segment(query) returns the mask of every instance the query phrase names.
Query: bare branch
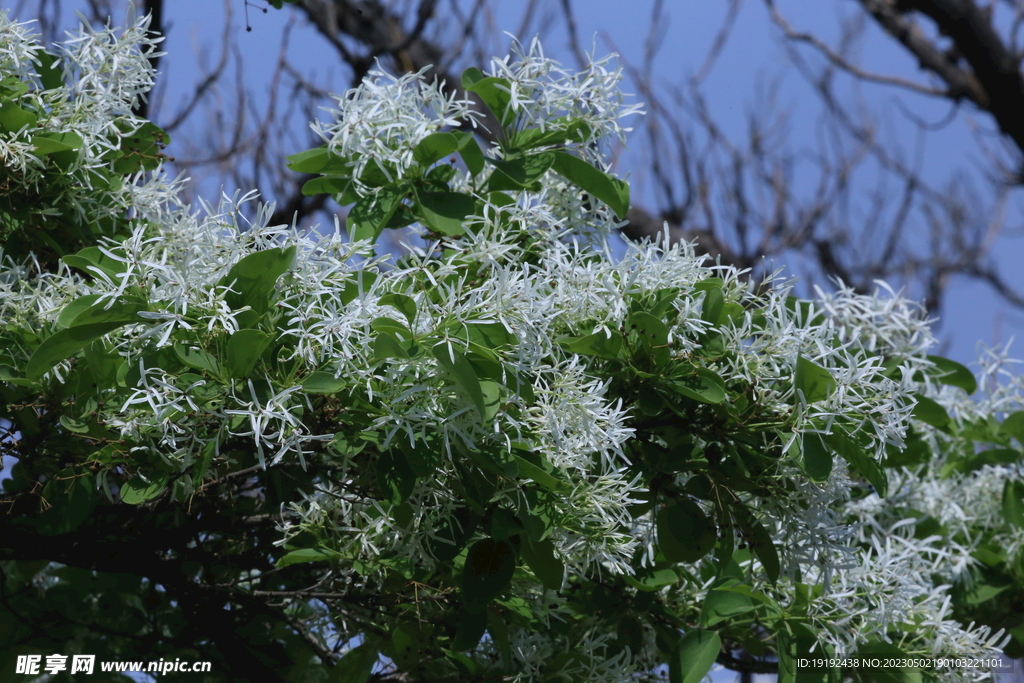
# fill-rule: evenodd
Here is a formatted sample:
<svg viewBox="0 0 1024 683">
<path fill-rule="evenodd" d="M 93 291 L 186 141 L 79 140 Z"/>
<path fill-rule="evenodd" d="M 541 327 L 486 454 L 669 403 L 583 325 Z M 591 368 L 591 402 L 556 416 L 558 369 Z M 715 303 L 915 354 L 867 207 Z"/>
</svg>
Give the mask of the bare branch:
<svg viewBox="0 0 1024 683">
<path fill-rule="evenodd" d="M 962 94 L 971 98 L 980 108 L 989 112 L 995 119 L 1001 131 L 1012 139 L 1019 150 L 1024 151 L 1024 78 L 1020 70 L 1021 56 L 1011 52 L 993 26 L 991 11 L 978 6 L 973 0 L 904 0 L 900 8 L 918 11 L 934 21 L 942 33 L 952 39 L 957 51 L 970 66 L 973 72 L 971 85 L 977 83 L 978 87 L 961 93 L 947 77 L 949 59 L 942 63 L 922 61 L 922 65 L 938 74 L 950 85 L 952 98 Z M 859 0 L 867 7 L 891 4 L 883 0 Z"/>
<path fill-rule="evenodd" d="M 578 30 L 575 19 L 572 6 L 572 0 L 561 0 L 561 5 L 566 22 L 570 48 L 576 60 L 579 67 L 583 68 L 588 62 L 587 58 L 580 46 L 578 36 Z"/>
<path fill-rule="evenodd" d="M 726 15 L 720 28 L 700 68 L 691 79 L 692 85 L 697 86 L 710 74 L 731 33 L 743 0 L 730 0 Z"/>
<path fill-rule="evenodd" d="M 861 80 L 904 88 L 925 95 L 940 97 L 948 97 L 951 91 L 925 85 L 905 78 L 866 71 L 848 60 L 842 55 L 811 33 L 797 31 L 778 10 L 773 0 L 765 0 L 774 23 L 781 28 L 788 39 L 810 45 L 827 59 L 835 66 Z M 902 28 L 904 34 L 917 36 L 914 26 L 910 25 Z M 918 40 L 911 41 L 916 45 Z"/>
</svg>

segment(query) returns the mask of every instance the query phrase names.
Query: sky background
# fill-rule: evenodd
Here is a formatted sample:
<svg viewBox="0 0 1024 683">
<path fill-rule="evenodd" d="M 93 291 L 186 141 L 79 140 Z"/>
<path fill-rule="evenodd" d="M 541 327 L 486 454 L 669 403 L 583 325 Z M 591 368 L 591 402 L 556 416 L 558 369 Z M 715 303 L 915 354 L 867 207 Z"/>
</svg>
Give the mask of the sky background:
<svg viewBox="0 0 1024 683">
<path fill-rule="evenodd" d="M 333 49 L 292 11 L 261 12 L 264 3 L 241 0 L 166 0 L 165 19 L 168 34 L 152 119 L 160 125 L 178 109 L 203 69 L 216 61 L 220 36 L 227 27 L 239 45 L 238 77 L 256 94 L 255 107 L 263 106 L 287 26 L 291 25 L 290 61 L 322 89 L 340 92 L 350 85 Z M 747 0 L 703 90 L 715 120 L 726 133 L 741 139 L 750 114 L 765 105 L 758 95 L 770 81 L 778 84 L 776 104 L 789 115 L 787 130 L 792 149 L 810 156 L 821 143 L 820 103 L 788 57 L 778 28 L 771 23 L 763 1 Z M 943 347 L 937 351 L 969 365 L 975 359 L 977 343 L 996 344 L 1018 338 L 1009 355 L 1024 357 L 1024 314 L 1003 302 L 986 286 L 959 277 L 950 283 L 938 335 Z M 664 39 L 653 66 L 654 82 L 661 88 L 681 83 L 700 69 L 725 16 L 727 1 L 673 0 L 664 4 L 666 18 L 657 25 Z M 593 46 L 599 56 L 616 49 L 629 64 L 641 65 L 655 0 L 589 0 L 575 3 L 577 30 L 585 50 Z M 926 179 L 939 184 L 954 173 L 973 180 L 979 190 L 985 187 L 984 173 L 992 168 L 979 147 L 973 129 L 992 130 L 989 118 L 965 108 L 944 127 L 931 133 L 918 149 L 917 166 Z M 846 78 L 843 87 L 880 121 L 883 139 L 914 151 L 917 131 L 905 110 L 931 123 L 943 120 L 951 109 L 948 104 L 884 86 L 856 84 Z M 826 41 L 837 37 L 842 19 L 859 10 L 849 0 L 779 0 L 778 7 L 796 28 L 811 31 Z M 863 68 L 921 80 L 914 62 L 890 39 L 871 26 L 858 54 Z M 637 143 L 619 157 L 618 171 L 630 174 L 635 203 L 652 209 L 656 206 L 647 171 L 652 151 Z M 518 30 L 525 0 L 490 0 L 487 9 L 495 54 L 506 53 L 510 38 L 500 32 Z M 575 65 L 558 1 L 541 1 L 542 24 L 551 28 L 545 51 L 568 66 Z M 992 249 L 1004 278 L 1024 292 L 1021 240 L 1007 231 Z M 180 154 L 184 138 L 201 139 L 203 121 L 197 116 L 192 125 L 177 132 L 169 154 Z M 0 7 L 29 18 L 44 0 L 0 0 Z M 220 179 L 205 176 L 194 190 L 199 196 L 215 199 Z M 64 0 L 59 24 L 70 29 L 77 21 L 72 11 L 84 3 Z M 1012 196 L 1005 221 L 1011 226 L 1022 223 L 1020 196 Z M 126 1 L 110 0 L 114 24 L 124 24 Z M 310 134 L 297 123 L 295 153 L 305 148 Z M 439 20 L 452 22 L 448 0 L 439 3 Z M 795 260 L 785 264 L 799 277 L 805 265 Z M 715 676 L 717 682 L 735 681 L 735 673 Z M 808 52 L 804 52 L 813 65 L 822 63 Z M 246 32 L 246 5 L 252 32 Z M 812 182 L 798 173 L 797 182 Z M 643 126 L 639 116 L 632 125 Z M 518 36 L 525 43 L 531 35 Z M 626 91 L 636 92 L 627 82 Z"/>
</svg>

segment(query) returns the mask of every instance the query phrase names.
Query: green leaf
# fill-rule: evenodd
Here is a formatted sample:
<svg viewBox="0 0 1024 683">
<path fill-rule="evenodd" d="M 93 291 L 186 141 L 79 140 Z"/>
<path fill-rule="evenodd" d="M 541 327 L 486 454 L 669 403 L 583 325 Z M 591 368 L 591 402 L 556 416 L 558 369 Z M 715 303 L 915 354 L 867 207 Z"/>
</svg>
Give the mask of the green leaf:
<svg viewBox="0 0 1024 683">
<path fill-rule="evenodd" d="M 459 148 L 460 141 L 454 134 L 446 132 L 432 133 L 420 141 L 414 149 L 413 154 L 415 161 L 425 166 L 430 166 L 445 157 L 455 153 Z"/>
<path fill-rule="evenodd" d="M 938 356 L 930 355 L 926 359 L 935 363 L 937 371 L 936 378 L 939 382 L 964 389 L 969 394 L 973 394 L 977 389 L 977 382 L 972 372 L 964 366 L 952 360 Z"/>
<path fill-rule="evenodd" d="M 701 367 L 696 370 L 695 375 L 666 382 L 666 386 L 676 392 L 686 397 L 699 402 L 713 404 L 720 404 L 726 400 L 727 395 L 720 377 L 710 369 Z"/>
<path fill-rule="evenodd" d="M 441 185 L 446 185 L 454 178 L 457 173 L 457 169 L 454 164 L 455 158 L 451 156 L 450 163 L 446 164 L 437 165 L 429 169 L 425 176 L 425 178 L 431 186 L 441 189 Z"/>
<path fill-rule="evenodd" d="M 1007 524 L 1020 528 L 1024 528 L 1024 481 L 1018 480 L 1007 480 L 1004 484 L 1002 495 L 1002 506 L 1003 514 Z"/>
<path fill-rule="evenodd" d="M 121 155 L 113 161 L 113 169 L 116 173 L 124 175 L 135 173 L 142 170 L 154 170 L 163 159 L 162 149 L 170 142 L 170 136 L 163 130 L 154 124 L 147 121 L 133 131 L 124 135 L 121 139 L 120 151 Z M 126 127 L 133 124 L 123 123 Z"/>
<path fill-rule="evenodd" d="M 887 491 L 887 476 L 879 463 L 860 446 L 855 443 L 846 435 L 835 431 L 833 434 L 823 435 L 823 440 L 833 451 L 842 457 L 874 487 L 879 496 L 884 497 Z"/>
<path fill-rule="evenodd" d="M 488 159 L 502 174 L 516 185 L 522 188 L 526 188 L 530 186 L 540 178 L 551 168 L 555 160 L 554 153 L 547 152 L 524 156 L 509 160 Z"/>
<path fill-rule="evenodd" d="M 991 448 L 982 450 L 975 454 L 959 460 L 950 460 L 943 468 L 941 475 L 945 476 L 954 471 L 965 473 L 976 471 L 987 465 L 1003 465 L 1017 463 L 1023 458 L 1020 450 L 1009 448 Z"/>
<path fill-rule="evenodd" d="M 405 316 L 408 321 L 410 326 L 412 326 L 416 317 L 417 307 L 415 300 L 407 295 L 396 293 L 389 293 L 381 297 L 378 302 L 380 306 L 391 306 L 395 308 Z"/>
<path fill-rule="evenodd" d="M 647 312 L 663 320 L 668 316 L 674 312 L 673 304 L 679 297 L 680 289 L 676 287 L 669 287 L 656 290 L 653 294 L 653 301 L 646 308 Z M 636 301 L 633 305 L 639 305 Z"/>
<path fill-rule="evenodd" d="M 81 298 L 93 302 L 92 305 L 79 304 L 80 299 L 73 302 L 68 307 L 74 306 L 75 310 L 64 318 L 70 328 L 102 323 L 118 323 L 122 324 L 144 322 L 137 314 L 148 309 L 147 301 L 137 297 L 127 297 L 112 302 L 108 300 L 98 304 L 87 296 Z M 62 311 L 62 316 L 57 319 L 59 323 L 63 315 Z"/>
<path fill-rule="evenodd" d="M 228 340 L 225 353 L 225 367 L 230 377 L 241 379 L 249 376 L 271 340 L 268 334 L 254 329 L 242 329 L 232 334 Z"/>
<path fill-rule="evenodd" d="M 408 359 L 410 354 L 407 351 L 393 334 L 387 331 L 381 330 L 377 334 L 374 340 L 372 358 L 375 362 L 391 358 Z"/>
<path fill-rule="evenodd" d="M 465 233 L 464 224 L 465 218 L 476 212 L 476 200 L 471 196 L 463 193 L 453 192 L 417 192 L 419 207 L 422 211 L 427 225 L 439 233 L 450 236 Z"/>
<path fill-rule="evenodd" d="M 658 365 L 663 365 L 670 360 L 670 350 L 668 346 L 669 334 L 669 329 L 665 322 L 659 318 L 644 311 L 636 311 L 629 316 L 629 325 L 632 332 L 638 337 L 653 359 Z"/>
<path fill-rule="evenodd" d="M 464 89 L 468 89 L 485 78 L 485 76 L 479 68 L 475 67 L 469 67 L 461 74 L 461 84 Z"/>
<path fill-rule="evenodd" d="M 802 357 L 798 356 L 794 379 L 794 386 L 797 391 L 802 393 L 805 402 L 812 403 L 828 399 L 836 389 L 836 383 L 830 372 L 819 365 Z"/>
<path fill-rule="evenodd" d="M 738 583 L 739 579 L 730 578 L 715 585 L 715 591 L 731 592 L 743 595 L 755 602 L 758 602 L 771 608 L 774 612 L 781 613 L 782 609 L 778 602 L 766 594 L 745 583 Z"/>
<path fill-rule="evenodd" d="M 59 420 L 60 424 L 66 429 L 71 432 L 81 434 L 86 434 L 89 430 L 88 424 L 78 421 L 67 415 L 62 415 Z"/>
<path fill-rule="evenodd" d="M 400 623 L 392 629 L 390 648 L 385 652 L 403 671 L 413 668 L 417 665 L 422 645 L 421 630 L 408 623 Z"/>
<path fill-rule="evenodd" d="M 292 267 L 296 252 L 296 246 L 285 248 L 273 248 L 255 252 L 246 256 L 236 263 L 218 283 L 218 287 L 231 288 L 224 298 L 226 302 L 235 312 L 248 307 L 258 315 L 262 315 L 270 309 L 277 279 Z"/>
<path fill-rule="evenodd" d="M 0 128 L 7 132 L 14 133 L 25 127 L 34 127 L 37 121 L 37 116 L 33 113 L 21 107 L 9 100 L 0 102 Z"/>
<path fill-rule="evenodd" d="M 508 127 L 514 119 L 514 113 L 510 108 L 510 98 L 511 85 L 507 79 L 496 77 L 486 77 L 478 68 L 472 67 L 462 73 L 462 84 L 464 89 L 477 94 L 483 102 L 491 111 L 503 127 Z"/>
<path fill-rule="evenodd" d="M 859 668 L 858 673 L 865 678 L 873 683 L 922 683 L 923 679 L 921 670 L 916 668 L 903 668 L 871 666 Z M 910 658 L 909 654 L 894 644 L 878 641 L 861 644 L 854 655 L 860 659 L 904 660 Z"/>
<path fill-rule="evenodd" d="M 576 354 L 592 356 L 609 359 L 617 359 L 622 345 L 622 336 L 615 333 L 608 334 L 602 330 L 584 337 L 563 337 L 556 342 L 565 349 Z"/>
<path fill-rule="evenodd" d="M 32 143 L 35 148 L 33 152 L 38 156 L 48 155 L 56 152 L 73 151 L 80 149 L 83 144 L 83 140 L 77 133 L 71 132 L 64 133 L 43 133 L 32 137 Z"/>
<path fill-rule="evenodd" d="M 327 683 L 367 683 L 371 675 L 373 667 L 377 662 L 379 658 L 378 650 L 365 642 L 345 654 L 330 671 Z M 281 0 L 277 0 L 275 6 L 280 7 Z"/>
<path fill-rule="evenodd" d="M 129 323 L 131 321 L 121 321 L 92 324 L 74 327 L 58 331 L 43 341 L 30 358 L 26 366 L 26 377 L 32 381 L 37 381 L 60 362 L 76 353 L 93 341 Z"/>
<path fill-rule="evenodd" d="M 628 184 L 617 178 L 601 171 L 582 159 L 563 152 L 552 152 L 555 158 L 552 166 L 554 170 L 568 180 L 606 204 L 621 218 L 625 217 L 629 209 L 630 197 Z"/>
<path fill-rule="evenodd" d="M 318 173 L 324 173 L 329 166 L 333 166 L 332 170 L 341 171 L 348 168 L 343 165 L 345 161 L 342 157 L 332 154 L 326 144 L 286 157 L 287 167 L 291 170 L 301 173 L 311 174 Z M 331 164 L 332 160 L 336 163 Z"/>
<path fill-rule="evenodd" d="M 433 347 L 432 351 L 434 356 L 455 382 L 460 392 L 477 410 L 481 418 L 485 415 L 487 410 L 480 382 L 472 366 L 463 354 L 451 348 L 450 344 L 443 342 Z"/>
<path fill-rule="evenodd" d="M 427 539 L 427 547 L 434 558 L 441 562 L 449 562 L 461 553 L 465 545 L 471 538 L 478 524 L 479 516 L 467 508 L 461 507 L 455 509 L 453 513 L 435 527 L 436 531 L 435 536 Z"/>
<path fill-rule="evenodd" d="M 492 422 L 501 408 L 501 386 L 496 382 L 488 380 L 481 380 L 480 385 L 485 408 L 482 418 L 486 422 Z"/>
<path fill-rule="evenodd" d="M 489 518 L 485 522 L 485 529 L 493 539 L 500 540 L 520 535 L 524 532 L 524 528 L 521 522 L 517 518 L 512 510 L 505 508 L 499 507 L 491 511 Z"/>
<path fill-rule="evenodd" d="M 383 499 L 389 501 L 394 505 L 398 505 L 406 501 L 413 492 L 417 478 L 403 454 L 393 448 L 381 454 L 375 465 L 377 480 Z"/>
<path fill-rule="evenodd" d="M 1016 411 L 1007 416 L 1000 426 L 1000 432 L 1010 437 L 1014 438 L 1024 446 L 1024 411 Z"/>
<path fill-rule="evenodd" d="M 92 511 L 97 500 L 96 483 L 95 477 L 91 472 L 77 473 L 72 468 L 67 468 L 50 478 L 43 489 L 42 497 L 50 507 L 37 518 L 40 533 L 47 535 L 59 535 L 69 533 L 82 524 Z"/>
<path fill-rule="evenodd" d="M 517 341 L 515 335 L 507 330 L 503 322 L 488 322 L 470 321 L 464 324 L 459 324 L 458 331 L 466 334 L 456 334 L 461 338 L 465 338 L 468 344 L 476 344 L 486 349 L 493 350 L 509 345 L 514 345 Z"/>
<path fill-rule="evenodd" d="M 464 651 L 476 649 L 486 630 L 488 619 L 487 610 L 463 610 L 458 614 L 456 632 L 452 645 L 452 651 Z"/>
<path fill-rule="evenodd" d="M 304 548 L 291 551 L 280 558 L 275 564 L 276 568 L 281 568 L 296 564 L 324 561 L 342 557 L 339 553 L 330 550 L 315 548 Z"/>
<path fill-rule="evenodd" d="M 950 420 L 948 413 L 942 406 L 933 400 L 925 396 L 918 394 L 914 394 L 917 401 L 912 413 L 913 417 L 937 428 L 942 428 L 949 424 Z"/>
<path fill-rule="evenodd" d="M 492 605 L 486 610 L 488 618 L 488 633 L 492 641 L 500 656 L 501 665 L 506 668 L 511 667 L 511 650 L 509 632 L 508 626 L 503 616 L 496 607 Z"/>
<path fill-rule="evenodd" d="M 408 341 L 413 339 L 413 335 L 410 329 L 402 322 L 388 317 L 379 317 L 372 320 L 370 326 L 373 331 L 380 333 L 387 333 L 401 339 Z M 407 357 L 406 353 L 403 357 Z"/>
<path fill-rule="evenodd" d="M 301 191 L 304 196 L 314 196 L 322 194 L 341 195 L 338 199 L 338 204 L 345 205 L 357 201 L 358 196 L 354 193 L 355 189 L 351 178 L 347 176 L 328 175 L 311 179 L 303 184 Z"/>
<path fill-rule="evenodd" d="M 700 619 L 700 623 L 704 627 L 714 626 L 735 616 L 747 613 L 756 607 L 750 597 L 739 592 L 712 589 L 707 594 L 703 603 Z M 727 579 L 728 582 L 737 583 L 735 579 Z"/>
<path fill-rule="evenodd" d="M 95 304 L 96 300 L 102 295 L 96 294 L 90 294 L 78 298 L 65 306 L 61 311 L 57 319 L 57 323 L 60 327 L 65 328 L 69 327 L 73 320 L 81 313 Z"/>
<path fill-rule="evenodd" d="M 744 504 L 737 502 L 732 507 L 733 517 L 740 529 L 750 549 L 760 562 L 772 584 L 778 581 L 780 573 L 780 561 L 772 537 L 763 525 Z"/>
<path fill-rule="evenodd" d="M 63 85 L 62 70 L 57 64 L 59 57 L 46 51 L 41 50 L 36 53 L 36 57 L 39 61 L 40 65 L 37 71 L 43 89 L 49 90 L 58 88 Z"/>
<path fill-rule="evenodd" d="M 351 241 L 368 239 L 372 241 L 376 241 L 399 206 L 407 191 L 405 186 L 388 185 L 382 188 L 379 193 L 359 199 L 350 211 L 346 219 L 346 227 Z"/>
<path fill-rule="evenodd" d="M 713 287 L 706 291 L 704 300 L 702 306 L 702 320 L 712 325 L 718 325 L 721 319 L 725 304 L 724 296 L 721 287 Z"/>
<path fill-rule="evenodd" d="M 554 555 L 554 546 L 550 539 L 535 541 L 525 535 L 522 540 L 521 550 L 522 556 L 527 565 L 545 587 L 551 590 L 560 590 L 563 582 L 565 568 L 563 563 Z"/>
<path fill-rule="evenodd" d="M 833 467 L 833 456 L 831 451 L 825 447 L 820 435 L 816 433 L 804 433 L 803 438 L 803 465 L 808 477 L 814 481 L 823 482 L 829 478 Z"/>
<path fill-rule="evenodd" d="M 146 502 L 156 497 L 166 488 L 169 477 L 165 474 L 158 477 L 154 477 L 147 481 L 140 476 L 136 476 L 123 484 L 120 490 L 120 495 L 122 502 L 129 504 L 136 505 Z"/>
<path fill-rule="evenodd" d="M 636 578 L 629 576 L 623 577 L 627 584 L 644 592 L 654 592 L 666 586 L 672 585 L 679 582 L 679 575 L 674 571 L 670 569 L 653 570 L 648 575 L 639 574 Z"/>
<path fill-rule="evenodd" d="M 486 604 L 501 594 L 510 582 L 515 570 L 516 556 L 512 542 L 508 540 L 496 540 L 488 538 L 476 542 L 469 548 L 464 565 L 463 584 L 463 596 L 466 602 L 476 604 Z"/>
<path fill-rule="evenodd" d="M 201 349 L 190 347 L 184 344 L 175 344 L 173 348 L 176 355 L 185 365 L 193 369 L 204 371 L 215 376 L 220 375 L 222 370 L 218 361 L 214 356 Z"/>
<path fill-rule="evenodd" d="M 717 538 L 715 526 L 695 502 L 687 499 L 680 499 L 658 511 L 657 520 L 658 541 L 660 550 L 670 562 L 696 562 L 713 548 Z"/>
<path fill-rule="evenodd" d="M 17 76 L 12 74 L 4 77 L 0 78 L 0 99 L 17 101 L 30 90 L 29 86 Z"/>
<path fill-rule="evenodd" d="M 84 248 L 75 254 L 63 256 L 62 260 L 68 265 L 77 268 L 94 278 L 97 270 L 105 274 L 117 283 L 119 274 L 125 272 L 127 265 L 123 262 L 109 256 L 96 246 Z M 111 253 L 117 254 L 123 250 L 115 249 Z"/>
<path fill-rule="evenodd" d="M 582 142 L 589 138 L 592 130 L 590 124 L 580 119 L 570 119 L 566 117 L 560 117 L 553 120 L 547 121 L 543 132 L 539 127 L 528 128 L 518 132 L 514 136 L 514 148 L 521 150 L 526 150 L 575 142 Z"/>
<path fill-rule="evenodd" d="M 987 583 L 975 583 L 967 594 L 965 600 L 969 606 L 977 606 L 986 603 L 1009 589 L 1013 587 L 1011 583 L 999 586 Z"/>
<path fill-rule="evenodd" d="M 568 483 L 563 481 L 545 470 L 541 467 L 530 462 L 520 456 L 514 455 L 513 458 L 517 465 L 520 477 L 531 479 L 542 487 L 552 492 L 565 493 L 570 493 L 572 488 Z"/>
<path fill-rule="evenodd" d="M 669 661 L 669 683 L 700 683 L 708 675 L 718 656 L 722 646 L 720 637 L 717 632 L 693 629 L 685 633 Z"/>
<path fill-rule="evenodd" d="M 452 134 L 459 138 L 459 151 L 466 166 L 472 176 L 478 175 L 483 169 L 485 165 L 485 158 L 472 132 L 466 131 L 457 131 Z"/>
<path fill-rule="evenodd" d="M 110 389 L 116 390 L 118 388 L 117 377 L 120 367 L 128 365 L 127 360 L 115 352 L 113 348 L 106 345 L 97 340 L 83 348 L 83 356 L 92 382 L 98 392 Z"/>
</svg>

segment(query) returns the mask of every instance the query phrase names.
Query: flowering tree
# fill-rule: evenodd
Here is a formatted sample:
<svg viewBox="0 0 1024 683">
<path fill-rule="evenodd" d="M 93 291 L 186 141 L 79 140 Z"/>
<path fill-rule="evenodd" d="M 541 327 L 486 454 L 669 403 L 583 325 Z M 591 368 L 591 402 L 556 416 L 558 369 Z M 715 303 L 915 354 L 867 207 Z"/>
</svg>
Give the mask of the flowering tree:
<svg viewBox="0 0 1024 683">
<path fill-rule="evenodd" d="M 629 186 L 613 175 L 603 153 L 638 107 L 624 104 L 613 62 L 597 59 L 581 74 L 563 71 L 536 44 L 462 75 L 462 85 L 489 108 L 497 145 L 480 145 L 475 109 L 417 74 L 394 78 L 376 71 L 338 100 L 332 123 L 315 127 L 325 144 L 290 157 L 291 169 L 317 176 L 303 189 L 350 206 L 346 227 L 305 232 L 268 222 L 269 206 L 248 222 L 240 208 L 252 194 L 190 209 L 157 170 L 164 134 L 131 112 L 152 81 L 144 19 L 123 33 L 89 30 L 49 53 L 21 26 L 0 18 L 0 145 L 5 242 L 0 282 L 0 413 L 7 426 L 2 452 L 17 460 L 3 486 L 4 535 L 0 551 L 0 640 L 12 654 L 96 654 L 101 659 L 212 659 L 211 680 L 654 681 L 665 663 L 671 681 L 700 681 L 716 662 L 741 671 L 777 671 L 782 680 L 982 680 L 988 671 L 927 658 L 1021 652 L 1024 592 L 1024 387 L 998 354 L 983 363 L 981 381 L 955 362 L 926 354 L 934 342 L 919 307 L 883 287 L 872 297 L 846 290 L 798 301 L 782 278 L 754 288 L 739 270 L 709 263 L 688 245 L 644 244 L 612 259 L 603 240 L 629 209 Z M 906 657 L 899 666 L 796 668 L 799 656 Z M 399 256 L 377 254 L 373 246 L 384 230 L 410 226 L 421 236 Z"/>
</svg>

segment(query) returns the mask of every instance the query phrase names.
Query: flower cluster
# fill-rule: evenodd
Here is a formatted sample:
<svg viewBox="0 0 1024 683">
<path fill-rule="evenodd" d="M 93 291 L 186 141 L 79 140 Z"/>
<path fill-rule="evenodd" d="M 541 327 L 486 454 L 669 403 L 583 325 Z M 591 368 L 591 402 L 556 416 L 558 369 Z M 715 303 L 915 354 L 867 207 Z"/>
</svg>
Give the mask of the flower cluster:
<svg viewBox="0 0 1024 683">
<path fill-rule="evenodd" d="M 123 215 L 130 209 L 144 211 L 155 197 L 124 176 L 158 166 L 161 148 L 169 139 L 159 129 L 133 113 L 133 108 L 152 86 L 154 75 L 148 58 L 156 54 L 157 38 L 147 34 L 149 18 L 142 18 L 121 33 L 109 26 L 95 31 L 84 24 L 78 34 L 47 52 L 25 26 L 13 22 L 0 10 L 0 31 L 5 37 L 0 53 L 0 70 L 5 75 L 0 91 L 0 102 L 6 111 L 0 130 L 0 165 L 3 169 L 3 182 L 0 186 L 0 213 L 4 218 L 0 233 L 6 253 L 20 259 L 28 254 L 30 240 L 36 247 L 36 258 L 48 258 L 91 243 L 89 236 L 117 234 L 123 229 Z"/>
<path fill-rule="evenodd" d="M 349 221 L 380 230 L 419 223 L 427 242 L 398 258 L 376 254 L 371 240 L 268 224 L 273 207 L 251 208 L 254 192 L 193 210 L 180 204 L 175 185 L 153 180 L 68 191 L 83 211 L 94 189 L 114 206 L 130 204 L 139 220 L 54 265 L 6 258 L 0 269 L 0 379 L 20 406 L 36 406 L 54 426 L 18 456 L 65 463 L 68 453 L 86 453 L 65 479 L 121 483 L 119 504 L 188 505 L 214 485 L 246 475 L 264 483 L 253 495 L 281 495 L 277 566 L 323 562 L 318 580 L 351 597 L 352 612 L 303 605 L 403 667 L 454 667 L 521 680 L 635 680 L 697 641 L 787 654 L 787 638 L 804 637 L 832 653 L 891 646 L 907 655 L 990 652 L 1005 644 L 1001 631 L 964 621 L 965 605 L 984 603 L 987 589 L 1016 590 L 1024 533 L 1020 456 L 1024 427 L 1018 380 L 990 384 L 988 401 L 972 402 L 963 367 L 926 354 L 933 340 L 919 309 L 885 287 L 867 297 L 842 287 L 813 301 L 797 301 L 785 281 L 756 292 L 736 269 L 710 264 L 689 245 L 630 245 L 621 259 L 595 247 L 628 206 L 628 194 L 598 152 L 626 132 L 618 71 L 599 59 L 578 75 L 565 72 L 534 44 L 466 79 L 503 123 L 503 146 L 471 153 L 479 142 L 448 130 L 478 120 L 468 102 L 447 96 L 420 73 L 396 78 L 377 72 L 339 99 L 333 122 L 317 127 L 328 145 L 302 158 L 355 194 Z M 110 172 L 129 137 L 146 127 L 128 111 L 149 83 L 144 20 L 121 37 L 103 31 L 74 38 L 61 54 L 66 85 L 32 93 L 39 121 L 82 139 L 71 173 Z M 33 86 L 41 86 L 31 39 L 7 21 L 2 66 Z M 41 132 L 2 136 L 5 154 L 27 179 Z M 982 591 L 979 562 L 1010 577 Z M 423 663 L 398 646 L 418 634 Z M 446 164 L 462 153 L 466 172 Z M 952 670 L 943 680 L 971 680 Z"/>
</svg>

